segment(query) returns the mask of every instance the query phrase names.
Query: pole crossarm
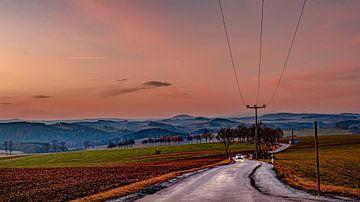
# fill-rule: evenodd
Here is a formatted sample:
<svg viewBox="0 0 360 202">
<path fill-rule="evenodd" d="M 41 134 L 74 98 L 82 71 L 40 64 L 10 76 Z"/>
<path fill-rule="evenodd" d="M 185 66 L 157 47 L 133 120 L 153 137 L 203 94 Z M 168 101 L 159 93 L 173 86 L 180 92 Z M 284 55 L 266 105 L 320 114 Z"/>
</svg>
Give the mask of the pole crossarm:
<svg viewBox="0 0 360 202">
<path fill-rule="evenodd" d="M 247 108 L 252 109 L 256 109 L 256 110 L 260 108 L 266 108 L 266 105 L 262 105 L 262 106 L 255 105 L 251 106 L 252 105 L 247 105 Z"/>
</svg>

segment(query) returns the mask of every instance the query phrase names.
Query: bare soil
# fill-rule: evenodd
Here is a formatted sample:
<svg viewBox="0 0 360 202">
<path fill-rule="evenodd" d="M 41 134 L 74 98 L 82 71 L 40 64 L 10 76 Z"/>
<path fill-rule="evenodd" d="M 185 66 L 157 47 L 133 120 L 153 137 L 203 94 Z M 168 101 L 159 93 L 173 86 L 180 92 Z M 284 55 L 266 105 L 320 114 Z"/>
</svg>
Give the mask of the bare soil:
<svg viewBox="0 0 360 202">
<path fill-rule="evenodd" d="M 1 200 L 8 201 L 60 201 L 66 201 L 83 197 L 102 192 L 118 187 L 123 186 L 146 179 L 157 176 L 176 171 L 194 168 L 216 163 L 223 160 L 223 155 L 211 157 L 179 160 L 173 161 L 164 161 L 156 162 L 127 164 L 108 166 L 84 167 L 45 168 L 8 168 L 0 169 L 0 192 Z"/>
</svg>

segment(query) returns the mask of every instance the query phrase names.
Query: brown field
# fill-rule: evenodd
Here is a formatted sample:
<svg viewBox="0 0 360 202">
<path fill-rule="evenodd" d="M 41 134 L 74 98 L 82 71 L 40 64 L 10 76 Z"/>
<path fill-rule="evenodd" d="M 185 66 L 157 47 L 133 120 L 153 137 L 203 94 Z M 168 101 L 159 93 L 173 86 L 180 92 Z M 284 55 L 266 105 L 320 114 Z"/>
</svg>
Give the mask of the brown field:
<svg viewBox="0 0 360 202">
<path fill-rule="evenodd" d="M 0 190 L 1 200 L 8 201 L 26 201 L 31 199 L 36 201 L 40 200 L 45 201 L 65 201 L 79 198 L 91 195 L 150 178 L 176 171 L 185 170 L 200 167 L 219 162 L 223 159 L 223 154 L 219 156 L 215 156 L 203 158 L 185 159 L 168 161 L 137 163 L 110 166 L 78 167 L 46 168 L 4 168 L 0 169 L 0 180 L 1 188 Z"/>
</svg>

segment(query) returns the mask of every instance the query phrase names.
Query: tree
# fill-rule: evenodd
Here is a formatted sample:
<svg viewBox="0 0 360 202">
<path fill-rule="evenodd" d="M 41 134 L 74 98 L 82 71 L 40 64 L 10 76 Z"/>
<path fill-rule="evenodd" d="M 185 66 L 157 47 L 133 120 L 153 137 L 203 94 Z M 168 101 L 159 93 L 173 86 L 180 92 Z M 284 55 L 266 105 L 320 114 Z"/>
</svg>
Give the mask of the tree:
<svg viewBox="0 0 360 202">
<path fill-rule="evenodd" d="M 215 135 L 211 133 L 210 132 L 208 137 L 209 139 L 209 143 L 211 143 L 211 141 L 215 136 Z"/>
<path fill-rule="evenodd" d="M 4 141 L 5 153 L 7 156 L 8 154 L 8 141 Z"/>
<path fill-rule="evenodd" d="M 231 158 L 230 154 L 231 144 L 233 144 L 235 139 L 236 134 L 236 130 L 235 130 L 231 128 L 220 128 L 216 137 L 220 143 L 224 144 L 226 156 L 227 158 Z"/>
<path fill-rule="evenodd" d="M 249 141 L 251 130 L 243 124 L 242 124 L 238 126 L 237 131 L 237 137 L 239 142 L 249 142 Z"/>
<path fill-rule="evenodd" d="M 192 144 L 192 142 L 194 138 L 190 135 L 189 135 L 185 138 L 189 141 L 188 142 Z"/>
<path fill-rule="evenodd" d="M 206 143 L 208 143 L 208 141 L 210 134 L 206 128 L 201 136 L 203 138 L 204 138 Z"/>
<path fill-rule="evenodd" d="M 59 150 L 62 152 L 69 150 L 68 149 L 65 142 L 60 142 L 58 148 L 59 146 Z"/>
<path fill-rule="evenodd" d="M 141 142 L 142 144 L 146 144 L 147 145 L 149 141 L 146 139 Z"/>
<path fill-rule="evenodd" d="M 86 150 L 92 146 L 90 141 L 84 141 L 83 146 L 84 144 L 84 149 Z"/>
<path fill-rule="evenodd" d="M 42 151 L 46 153 L 49 153 L 51 149 L 51 144 L 49 143 L 44 143 L 42 146 L 41 152 Z"/>
<path fill-rule="evenodd" d="M 8 148 L 10 156 L 11 155 L 14 148 L 14 143 L 11 141 L 8 142 Z"/>
<path fill-rule="evenodd" d="M 115 143 L 111 142 L 110 141 L 107 147 L 108 148 L 113 148 L 117 146 Z"/>
<path fill-rule="evenodd" d="M 51 143 L 53 153 L 54 152 L 58 151 L 59 149 L 59 145 L 58 140 L 52 140 Z"/>
</svg>

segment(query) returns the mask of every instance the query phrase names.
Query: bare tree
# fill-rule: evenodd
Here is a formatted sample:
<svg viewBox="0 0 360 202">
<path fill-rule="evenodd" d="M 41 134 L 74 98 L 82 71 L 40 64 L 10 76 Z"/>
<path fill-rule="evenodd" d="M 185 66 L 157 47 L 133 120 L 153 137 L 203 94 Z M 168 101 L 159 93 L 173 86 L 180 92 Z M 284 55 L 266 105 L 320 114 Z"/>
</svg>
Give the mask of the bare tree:
<svg viewBox="0 0 360 202">
<path fill-rule="evenodd" d="M 216 136 L 214 134 L 210 133 L 209 134 L 209 138 L 208 136 L 209 140 L 209 143 L 211 143 L 211 140 Z"/>
<path fill-rule="evenodd" d="M 202 136 L 200 135 L 195 135 L 194 138 L 197 142 L 197 143 L 201 143 Z"/>
<path fill-rule="evenodd" d="M 191 145 L 194 138 L 190 135 L 189 134 L 186 138 Z"/>
<path fill-rule="evenodd" d="M 208 143 L 208 139 L 210 138 L 211 133 L 209 133 L 209 132 L 206 128 L 205 130 L 201 136 L 203 138 L 204 138 L 206 143 Z"/>
<path fill-rule="evenodd" d="M 233 144 L 235 139 L 236 133 L 236 131 L 234 129 L 230 128 L 222 128 L 218 131 L 218 135 L 216 137 L 220 143 L 224 144 L 226 156 L 227 158 L 231 158 L 230 153 L 231 148 L 231 144 Z"/>
<path fill-rule="evenodd" d="M 5 155 L 8 155 L 8 141 L 4 141 L 5 153 Z"/>
<path fill-rule="evenodd" d="M 8 142 L 8 148 L 10 156 L 11 155 L 14 148 L 14 143 L 11 141 Z"/>
</svg>

